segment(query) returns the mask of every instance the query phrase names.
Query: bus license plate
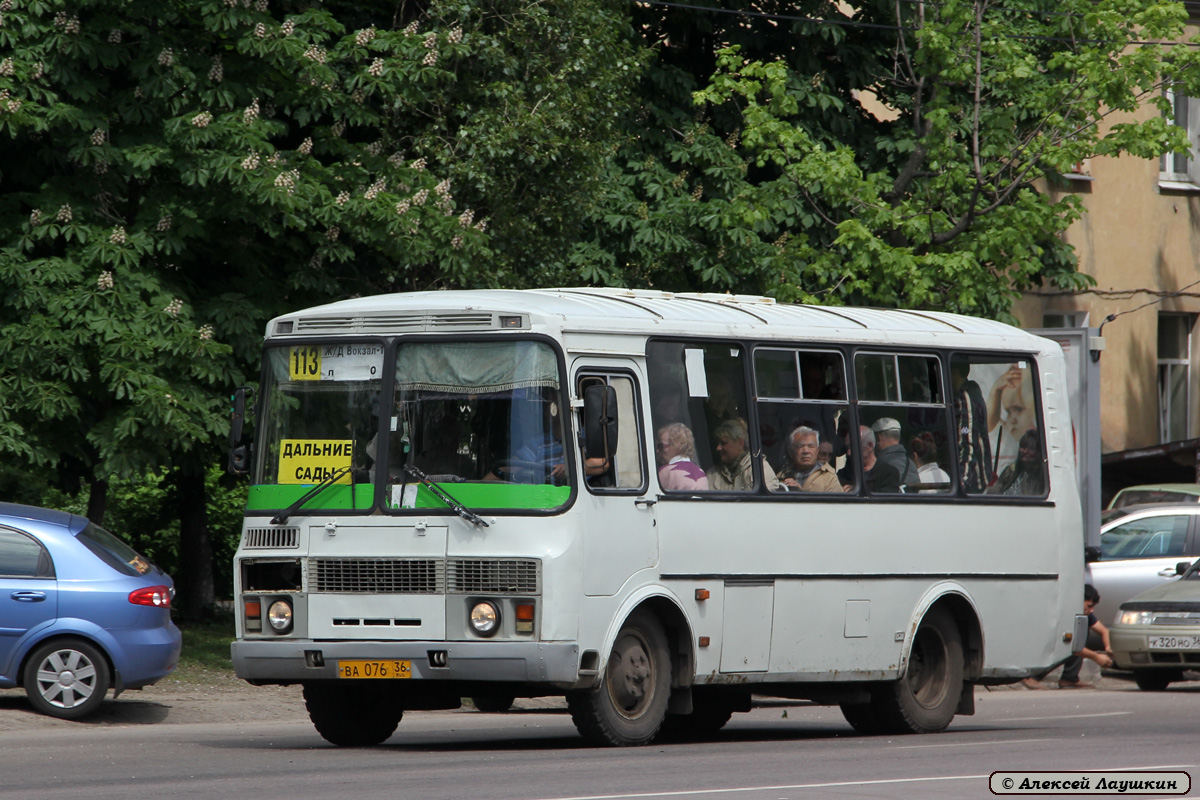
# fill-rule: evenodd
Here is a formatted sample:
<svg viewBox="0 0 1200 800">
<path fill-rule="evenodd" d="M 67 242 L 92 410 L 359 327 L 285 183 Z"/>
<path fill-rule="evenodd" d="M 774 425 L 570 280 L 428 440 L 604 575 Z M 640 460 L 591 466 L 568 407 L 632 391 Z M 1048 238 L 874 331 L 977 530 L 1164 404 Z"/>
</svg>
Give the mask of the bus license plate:
<svg viewBox="0 0 1200 800">
<path fill-rule="evenodd" d="M 1191 635 L 1189 636 L 1152 636 L 1148 637 L 1148 647 L 1152 649 L 1169 650 L 1196 650 L 1200 649 L 1200 635 Z"/>
<path fill-rule="evenodd" d="M 410 660 L 343 660 L 338 662 L 337 673 L 338 677 L 344 679 L 406 679 L 412 677 Z"/>
</svg>

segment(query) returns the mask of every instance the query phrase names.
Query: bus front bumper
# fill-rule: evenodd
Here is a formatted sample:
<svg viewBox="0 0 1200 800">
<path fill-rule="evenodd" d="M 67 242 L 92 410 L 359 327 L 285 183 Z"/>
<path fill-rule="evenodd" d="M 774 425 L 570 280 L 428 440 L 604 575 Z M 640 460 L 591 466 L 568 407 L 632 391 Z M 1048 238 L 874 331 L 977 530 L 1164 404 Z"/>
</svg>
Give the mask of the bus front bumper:
<svg viewBox="0 0 1200 800">
<path fill-rule="evenodd" d="M 288 683 L 339 678 L 338 661 L 408 661 L 413 680 L 492 681 L 572 685 L 580 678 L 578 645 L 571 643 L 526 642 L 316 641 L 275 639 L 236 641 L 231 644 L 232 660 L 237 677 L 257 684 Z"/>
</svg>

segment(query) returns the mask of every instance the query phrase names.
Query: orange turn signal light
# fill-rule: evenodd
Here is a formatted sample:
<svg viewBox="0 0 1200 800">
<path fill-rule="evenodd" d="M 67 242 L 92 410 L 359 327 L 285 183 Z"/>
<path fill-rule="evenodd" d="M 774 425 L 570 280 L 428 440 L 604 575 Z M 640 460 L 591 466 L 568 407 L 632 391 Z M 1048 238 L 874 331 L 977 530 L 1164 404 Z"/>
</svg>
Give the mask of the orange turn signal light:
<svg viewBox="0 0 1200 800">
<path fill-rule="evenodd" d="M 711 595 L 709 590 L 705 589 L 695 589 L 695 599 L 698 601 L 703 601 L 709 599 Z"/>
</svg>

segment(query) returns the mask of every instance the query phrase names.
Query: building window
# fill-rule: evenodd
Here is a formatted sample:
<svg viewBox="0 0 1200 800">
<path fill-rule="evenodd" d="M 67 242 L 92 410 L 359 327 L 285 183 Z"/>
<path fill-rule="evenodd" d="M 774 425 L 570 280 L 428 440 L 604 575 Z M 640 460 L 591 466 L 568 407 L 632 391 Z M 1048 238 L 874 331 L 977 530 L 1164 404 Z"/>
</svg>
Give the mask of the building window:
<svg viewBox="0 0 1200 800">
<path fill-rule="evenodd" d="M 1189 151 L 1162 154 L 1160 158 L 1160 184 L 1163 188 L 1184 189 L 1200 189 L 1200 165 L 1195 157 L 1200 141 L 1200 99 L 1194 98 L 1169 90 L 1163 91 L 1171 106 L 1173 123 L 1186 131 L 1190 145 Z"/>
<path fill-rule="evenodd" d="M 1086 327 L 1088 324 L 1088 312 L 1080 311 L 1067 312 L 1059 311 L 1048 311 L 1043 314 L 1042 328 L 1069 328 Z"/>
<path fill-rule="evenodd" d="M 1190 338 L 1195 319 L 1194 314 L 1160 313 L 1158 319 L 1158 343 L 1157 347 L 1159 410 L 1159 432 L 1160 442 L 1179 441 L 1190 437 Z"/>
</svg>

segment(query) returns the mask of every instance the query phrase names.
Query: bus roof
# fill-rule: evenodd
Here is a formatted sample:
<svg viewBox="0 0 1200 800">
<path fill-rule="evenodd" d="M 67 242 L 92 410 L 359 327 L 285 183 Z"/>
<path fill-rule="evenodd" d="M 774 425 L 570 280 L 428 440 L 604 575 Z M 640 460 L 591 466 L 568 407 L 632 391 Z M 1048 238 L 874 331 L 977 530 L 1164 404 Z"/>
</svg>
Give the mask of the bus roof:
<svg viewBox="0 0 1200 800">
<path fill-rule="evenodd" d="M 708 293 L 682 293 L 610 288 L 561 288 L 521 290 L 472 290 L 399 293 L 351 299 L 290 313 L 269 322 L 267 335 L 309 336 L 335 334 L 382 335 L 421 332 L 478 332 L 504 329 L 500 316 L 521 316 L 520 329 L 564 332 L 639 333 L 645 335 L 717 335 L 761 338 L 809 336 L 860 342 L 874 341 L 935 343 L 941 338 L 978 347 L 1005 347 L 1036 351 L 1044 350 L 1048 341 L 998 321 L 942 312 L 791 304 L 778 303 L 770 297 Z"/>
</svg>

